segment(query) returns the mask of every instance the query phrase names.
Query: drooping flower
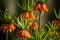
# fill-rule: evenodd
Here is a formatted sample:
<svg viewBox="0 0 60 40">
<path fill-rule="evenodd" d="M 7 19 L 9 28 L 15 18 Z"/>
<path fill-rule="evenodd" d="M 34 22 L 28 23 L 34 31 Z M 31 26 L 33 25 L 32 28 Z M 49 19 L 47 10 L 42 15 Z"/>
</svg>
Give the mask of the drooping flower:
<svg viewBox="0 0 60 40">
<path fill-rule="evenodd" d="M 30 27 L 32 29 L 38 28 L 36 27 L 38 26 L 37 22 L 33 22 Z"/>
<path fill-rule="evenodd" d="M 35 15 L 31 12 L 26 12 L 22 14 L 21 15 L 22 18 L 30 20 L 35 19 Z"/>
<path fill-rule="evenodd" d="M 53 20 L 52 23 L 57 26 L 60 27 L 60 21 L 58 20 Z"/>
<path fill-rule="evenodd" d="M 33 6 L 33 10 L 38 11 L 40 10 L 41 12 L 41 4 L 40 3 L 36 3 L 34 7 Z"/>
<path fill-rule="evenodd" d="M 30 37 L 30 33 L 26 30 L 19 30 L 16 32 L 16 36 L 19 38 L 29 38 Z"/>
<path fill-rule="evenodd" d="M 16 33 L 16 35 L 18 38 L 22 38 L 24 37 L 20 34 L 22 34 L 22 30 L 18 30 Z"/>
<path fill-rule="evenodd" d="M 29 20 L 35 19 L 35 15 L 31 12 L 29 12 L 29 16 L 28 19 L 29 17 L 28 21 Z"/>
<path fill-rule="evenodd" d="M 36 3 L 34 7 L 33 8 L 36 12 L 36 10 L 41 13 L 48 12 L 48 9 L 45 3 Z"/>
<path fill-rule="evenodd" d="M 47 12 L 48 12 L 48 9 L 45 3 L 43 3 L 42 6 L 42 11 Z"/>
<path fill-rule="evenodd" d="M 25 12 L 21 14 L 21 17 L 27 19 L 28 19 L 29 14 L 27 13 L 29 12 Z"/>
<path fill-rule="evenodd" d="M 16 29 L 15 28 L 15 27 L 13 23 L 9 23 L 11 24 L 2 24 L 0 28 L 0 30 L 2 30 L 6 32 L 10 32 Z"/>
<path fill-rule="evenodd" d="M 9 23 L 9 28 L 12 30 L 16 29 L 15 28 L 14 24 L 12 22 L 10 25 Z"/>
</svg>

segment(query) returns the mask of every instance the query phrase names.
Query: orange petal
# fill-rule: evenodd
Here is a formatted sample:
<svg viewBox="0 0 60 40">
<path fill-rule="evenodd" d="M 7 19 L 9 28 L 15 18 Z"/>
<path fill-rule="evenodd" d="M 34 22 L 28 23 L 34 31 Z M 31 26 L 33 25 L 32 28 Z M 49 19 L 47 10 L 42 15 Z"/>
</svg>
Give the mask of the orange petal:
<svg viewBox="0 0 60 40">
<path fill-rule="evenodd" d="M 47 8 L 46 4 L 42 4 L 42 9 L 44 12 L 48 12 L 48 8 Z"/>
</svg>

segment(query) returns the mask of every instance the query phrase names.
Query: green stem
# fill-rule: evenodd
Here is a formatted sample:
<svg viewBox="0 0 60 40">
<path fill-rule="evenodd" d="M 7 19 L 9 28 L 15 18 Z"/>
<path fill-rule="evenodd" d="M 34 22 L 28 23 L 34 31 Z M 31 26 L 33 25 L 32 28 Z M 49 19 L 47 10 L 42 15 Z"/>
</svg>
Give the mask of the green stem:
<svg viewBox="0 0 60 40">
<path fill-rule="evenodd" d="M 22 40 L 27 40 L 27 39 L 23 37 Z"/>
<path fill-rule="evenodd" d="M 41 1 L 44 2 L 44 0 Z"/>
<path fill-rule="evenodd" d="M 23 9 L 25 10 L 25 7 L 24 0 L 22 2 Z"/>
<path fill-rule="evenodd" d="M 28 12 L 29 10 L 29 0 L 28 1 Z"/>
<path fill-rule="evenodd" d="M 26 6 L 26 0 L 24 0 L 25 8 Z"/>
<path fill-rule="evenodd" d="M 39 30 L 41 31 L 40 19 L 41 16 L 39 12 Z"/>
<path fill-rule="evenodd" d="M 22 18 L 21 19 L 22 29 L 24 29 L 24 22 Z"/>
<path fill-rule="evenodd" d="M 22 39 L 23 38 L 19 39 L 22 40 Z"/>
<path fill-rule="evenodd" d="M 23 30 L 25 27 L 24 22 L 24 18 L 23 21 Z"/>
<path fill-rule="evenodd" d="M 43 40 L 47 40 L 46 39 L 48 35 L 48 32 L 50 31 L 48 31 Z"/>
<path fill-rule="evenodd" d="M 23 8 L 17 1 L 17 5 L 22 9 Z"/>
</svg>

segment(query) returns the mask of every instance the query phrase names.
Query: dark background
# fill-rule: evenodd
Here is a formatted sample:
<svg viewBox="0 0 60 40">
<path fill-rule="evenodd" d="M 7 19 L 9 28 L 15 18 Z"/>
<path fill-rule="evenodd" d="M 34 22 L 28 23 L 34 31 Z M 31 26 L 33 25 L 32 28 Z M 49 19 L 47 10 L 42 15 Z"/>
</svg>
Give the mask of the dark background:
<svg viewBox="0 0 60 40">
<path fill-rule="evenodd" d="M 42 17 L 41 18 L 41 23 L 42 23 L 41 26 L 46 22 L 48 21 L 52 21 L 52 20 L 56 19 L 54 14 L 52 13 L 54 13 L 53 10 L 55 7 L 57 11 L 57 13 L 60 8 L 60 0 L 48 0 L 48 2 L 46 3 L 48 7 L 49 11 L 48 14 L 47 14 Z M 6 8 L 6 6 L 8 2 L 5 0 L 0 0 L 0 13 L 3 11 L 4 12 Z M 0 40 L 5 40 L 6 39 L 5 32 L 4 34 L 1 30 L 0 33 Z M 0 27 L 2 23 L 2 22 L 1 20 L 0 23 Z M 2 10 L 2 11 L 1 12 L 1 10 Z M 43 21 L 44 22 L 42 22 L 42 21 Z"/>
</svg>

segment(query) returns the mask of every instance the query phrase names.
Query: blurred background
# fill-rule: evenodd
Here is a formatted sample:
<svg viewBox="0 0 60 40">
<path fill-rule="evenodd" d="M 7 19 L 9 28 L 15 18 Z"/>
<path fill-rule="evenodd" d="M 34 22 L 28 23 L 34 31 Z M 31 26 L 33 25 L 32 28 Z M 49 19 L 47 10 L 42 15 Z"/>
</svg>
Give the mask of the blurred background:
<svg viewBox="0 0 60 40">
<path fill-rule="evenodd" d="M 40 23 L 41 27 L 44 27 L 44 24 L 48 22 L 49 21 L 51 21 L 57 18 L 55 17 L 54 12 L 54 7 L 57 11 L 57 13 L 60 8 L 60 0 L 48 0 L 47 3 L 46 3 L 49 10 L 49 12 L 44 14 L 45 15 L 41 16 L 40 20 L 41 22 Z M 8 4 L 9 2 L 9 0 L 0 0 L 0 13 L 6 11 L 4 10 L 8 7 L 6 6 L 10 4 Z M 4 35 L 6 34 L 1 31 L 0 32 L 0 40 L 5 40 L 6 36 Z M 0 27 L 2 23 L 0 20 Z M 14 6 L 16 6 L 15 4 Z"/>
</svg>

